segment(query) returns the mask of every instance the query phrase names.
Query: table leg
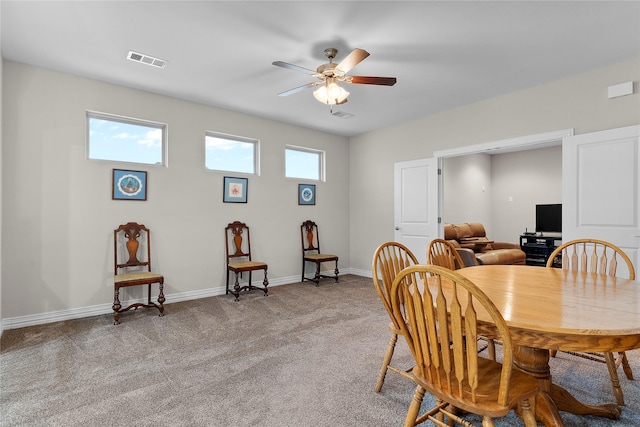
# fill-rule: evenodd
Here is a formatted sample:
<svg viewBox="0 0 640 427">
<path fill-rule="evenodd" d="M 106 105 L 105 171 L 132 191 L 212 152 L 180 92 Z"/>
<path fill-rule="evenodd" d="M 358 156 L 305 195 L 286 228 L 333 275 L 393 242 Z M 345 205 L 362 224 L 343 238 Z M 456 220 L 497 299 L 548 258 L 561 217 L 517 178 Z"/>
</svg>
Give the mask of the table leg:
<svg viewBox="0 0 640 427">
<path fill-rule="evenodd" d="M 551 397 L 559 409 L 579 415 L 591 415 L 609 418 L 610 419 L 616 420 L 620 419 L 621 413 L 621 407 L 615 403 L 611 403 L 596 405 L 590 405 L 580 402 L 565 389 L 557 384 L 551 384 Z"/>
<path fill-rule="evenodd" d="M 557 406 L 552 397 L 551 392 L 552 389 L 549 363 L 549 354 L 548 350 L 521 346 L 517 346 L 514 352 L 515 363 L 518 368 L 538 379 L 541 390 L 535 400 L 535 410 L 536 418 L 547 427 L 563 427 L 564 425 Z"/>
<path fill-rule="evenodd" d="M 619 405 L 613 403 L 598 405 L 588 405 L 579 401 L 564 388 L 552 382 L 549 365 L 549 350 L 520 346 L 519 345 L 514 353 L 516 366 L 538 379 L 542 392 L 536 399 L 536 417 L 543 422 L 545 426 L 563 426 L 558 410 L 569 412 L 578 415 L 591 415 L 604 417 L 618 420 L 621 415 L 621 409 Z"/>
</svg>

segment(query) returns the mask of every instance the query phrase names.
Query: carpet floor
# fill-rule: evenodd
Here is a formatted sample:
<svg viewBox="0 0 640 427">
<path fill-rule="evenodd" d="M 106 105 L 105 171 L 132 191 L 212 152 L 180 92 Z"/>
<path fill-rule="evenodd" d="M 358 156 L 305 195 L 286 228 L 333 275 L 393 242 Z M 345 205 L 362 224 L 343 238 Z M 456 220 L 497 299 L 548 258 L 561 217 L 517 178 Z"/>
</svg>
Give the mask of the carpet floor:
<svg viewBox="0 0 640 427">
<path fill-rule="evenodd" d="M 332 280 L 323 280 L 317 288 L 308 282 L 274 287 L 267 298 L 259 291 L 241 295 L 240 301 L 235 303 L 232 296 L 219 296 L 165 305 L 165 316 L 160 318 L 155 310 L 139 310 L 122 314 L 122 325 L 114 326 L 111 314 L 5 331 L 0 342 L 0 426 L 112 426 L 130 424 L 141 426 L 402 426 L 415 387 L 411 381 L 389 371 L 381 393 L 372 391 L 389 337 L 388 318 L 369 278 L 345 274 L 336 285 Z M 553 379 L 586 403 L 612 402 L 613 398 L 605 366 L 561 353 L 552 362 Z M 627 403 L 618 421 L 561 413 L 567 426 L 605 426 L 628 427 L 640 425 L 640 384 L 621 375 L 621 381 Z M 400 337 L 394 358 L 395 366 L 410 366 L 413 358 Z M 523 422 L 512 414 L 496 421 L 496 426 L 521 426 Z M 640 374 L 640 352 L 628 352 L 632 367 Z M 424 407 L 434 402 L 427 393 Z"/>
</svg>

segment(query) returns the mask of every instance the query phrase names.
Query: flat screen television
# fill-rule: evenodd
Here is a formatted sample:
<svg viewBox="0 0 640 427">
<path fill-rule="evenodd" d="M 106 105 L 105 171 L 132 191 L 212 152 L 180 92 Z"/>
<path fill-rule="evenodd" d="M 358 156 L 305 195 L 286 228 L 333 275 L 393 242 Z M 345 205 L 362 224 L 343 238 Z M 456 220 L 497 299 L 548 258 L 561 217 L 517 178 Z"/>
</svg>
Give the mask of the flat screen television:
<svg viewBox="0 0 640 427">
<path fill-rule="evenodd" d="M 562 204 L 540 204 L 536 206 L 536 232 L 562 232 Z"/>
</svg>

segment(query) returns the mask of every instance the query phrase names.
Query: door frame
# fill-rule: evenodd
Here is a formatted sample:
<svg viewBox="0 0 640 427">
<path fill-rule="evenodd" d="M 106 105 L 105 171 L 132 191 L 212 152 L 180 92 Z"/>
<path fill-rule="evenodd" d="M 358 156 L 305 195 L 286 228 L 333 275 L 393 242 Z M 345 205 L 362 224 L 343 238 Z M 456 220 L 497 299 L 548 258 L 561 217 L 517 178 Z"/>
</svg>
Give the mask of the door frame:
<svg viewBox="0 0 640 427">
<path fill-rule="evenodd" d="M 488 142 L 465 146 L 452 149 L 435 151 L 432 156 L 436 158 L 439 172 L 438 177 L 438 216 L 440 219 L 438 227 L 438 236 L 442 238 L 444 235 L 444 225 L 442 219 L 444 212 L 444 192 L 443 175 L 444 159 L 447 158 L 481 153 L 488 154 L 499 154 L 543 148 L 562 145 L 563 138 L 574 135 L 574 128 L 568 128 L 554 131 Z"/>
</svg>

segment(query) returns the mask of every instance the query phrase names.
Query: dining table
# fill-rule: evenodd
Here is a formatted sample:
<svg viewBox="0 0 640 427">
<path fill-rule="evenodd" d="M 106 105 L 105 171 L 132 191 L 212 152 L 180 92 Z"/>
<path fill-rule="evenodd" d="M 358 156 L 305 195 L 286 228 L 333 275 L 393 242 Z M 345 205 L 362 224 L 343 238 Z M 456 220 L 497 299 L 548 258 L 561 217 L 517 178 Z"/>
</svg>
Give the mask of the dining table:
<svg viewBox="0 0 640 427">
<path fill-rule="evenodd" d="M 605 403 L 593 405 L 581 402 L 563 387 L 553 382 L 550 369 L 550 350 L 589 352 L 617 352 L 640 348 L 640 282 L 606 275 L 564 269 L 522 265 L 483 265 L 463 268 L 456 271 L 477 285 L 494 303 L 504 318 L 510 330 L 512 341 L 515 347 L 514 356 L 516 367 L 537 378 L 539 382 L 541 391 L 535 401 L 536 418 L 547 427 L 564 425 L 559 410 L 581 415 L 593 415 L 619 420 L 622 408 L 615 403 Z"/>
</svg>

